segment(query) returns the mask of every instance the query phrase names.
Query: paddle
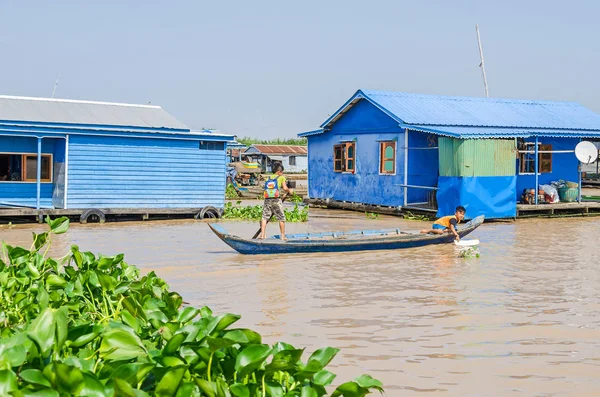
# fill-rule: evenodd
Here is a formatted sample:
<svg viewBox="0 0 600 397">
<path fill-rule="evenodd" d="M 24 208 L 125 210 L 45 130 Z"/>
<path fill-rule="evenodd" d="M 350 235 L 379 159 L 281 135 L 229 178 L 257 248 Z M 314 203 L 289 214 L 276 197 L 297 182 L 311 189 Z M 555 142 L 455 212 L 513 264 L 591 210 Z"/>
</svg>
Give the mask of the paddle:
<svg viewBox="0 0 600 397">
<path fill-rule="evenodd" d="M 259 235 L 261 232 L 261 227 L 259 227 L 258 231 L 253 235 L 252 239 L 256 239 Z M 282 203 L 286 200 L 289 195 L 290 194 L 285 194 L 282 199 Z M 270 220 L 273 216 L 266 221 L 267 223 L 268 224 Z"/>
</svg>

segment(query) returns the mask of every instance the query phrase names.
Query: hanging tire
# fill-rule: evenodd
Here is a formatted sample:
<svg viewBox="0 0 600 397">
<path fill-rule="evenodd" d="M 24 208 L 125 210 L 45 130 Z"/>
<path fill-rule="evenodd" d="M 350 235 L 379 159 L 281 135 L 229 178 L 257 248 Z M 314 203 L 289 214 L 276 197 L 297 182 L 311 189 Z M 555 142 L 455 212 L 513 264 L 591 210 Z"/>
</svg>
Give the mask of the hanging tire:
<svg viewBox="0 0 600 397">
<path fill-rule="evenodd" d="M 101 211 L 98 209 L 88 209 L 81 214 L 80 219 L 80 223 L 83 224 L 87 224 L 89 220 L 89 222 L 105 223 L 105 214 Z"/>
<path fill-rule="evenodd" d="M 221 217 L 221 212 L 216 208 L 212 206 L 208 206 L 203 208 L 200 212 L 195 215 L 194 218 L 198 220 L 207 219 L 217 219 Z"/>
</svg>

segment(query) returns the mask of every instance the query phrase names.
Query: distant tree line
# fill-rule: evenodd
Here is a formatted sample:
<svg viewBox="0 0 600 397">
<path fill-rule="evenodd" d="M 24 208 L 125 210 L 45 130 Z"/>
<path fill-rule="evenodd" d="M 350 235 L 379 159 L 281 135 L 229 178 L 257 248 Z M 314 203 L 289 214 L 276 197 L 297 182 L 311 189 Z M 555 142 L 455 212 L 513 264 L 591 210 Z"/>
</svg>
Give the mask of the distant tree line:
<svg viewBox="0 0 600 397">
<path fill-rule="evenodd" d="M 249 146 L 253 144 L 280 145 L 298 145 L 307 146 L 307 138 L 286 138 L 284 139 L 280 138 L 265 140 L 249 137 L 243 137 L 235 139 L 240 143 Z"/>
</svg>

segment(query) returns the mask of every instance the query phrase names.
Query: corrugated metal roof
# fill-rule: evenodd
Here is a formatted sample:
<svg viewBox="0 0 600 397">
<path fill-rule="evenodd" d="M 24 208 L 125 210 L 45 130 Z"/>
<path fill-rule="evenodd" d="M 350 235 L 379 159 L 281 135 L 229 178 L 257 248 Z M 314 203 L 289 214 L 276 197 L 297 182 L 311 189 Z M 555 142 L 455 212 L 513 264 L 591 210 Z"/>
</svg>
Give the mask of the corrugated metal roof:
<svg viewBox="0 0 600 397">
<path fill-rule="evenodd" d="M 0 121 L 29 122 L 59 124 L 96 125 L 110 126 L 172 129 L 189 131 L 188 127 L 169 114 L 159 106 L 126 104 L 101 102 L 40 98 L 5 96 L 0 96 Z"/>
<path fill-rule="evenodd" d="M 439 126 L 419 125 L 401 124 L 401 127 L 417 131 L 428 132 L 439 135 L 460 138 L 470 139 L 479 138 L 506 138 L 542 136 L 555 137 L 573 137 L 577 138 L 596 137 L 600 137 L 600 130 L 540 129 L 514 128 L 469 127 L 455 126 Z"/>
<path fill-rule="evenodd" d="M 254 148 L 263 154 L 267 154 L 292 155 L 294 154 L 299 155 L 308 155 L 307 146 L 283 145 L 267 145 L 256 144 L 249 147 Z"/>
<path fill-rule="evenodd" d="M 542 101 L 493 98 L 444 96 L 384 91 L 360 90 L 320 126 L 327 129 L 360 100 L 367 100 L 401 124 L 425 128 L 430 126 L 440 132 L 447 131 L 449 136 L 480 137 L 507 136 L 516 136 L 521 133 L 514 129 L 523 130 L 522 134 L 527 135 L 534 133 L 539 135 L 572 136 L 577 132 L 582 136 L 599 135 L 595 133 L 600 130 L 600 115 L 574 102 Z M 317 130 L 300 135 L 307 136 L 321 133 Z M 459 127 L 467 127 L 457 130 L 448 127 Z M 478 127 L 476 132 L 472 127 Z"/>
</svg>

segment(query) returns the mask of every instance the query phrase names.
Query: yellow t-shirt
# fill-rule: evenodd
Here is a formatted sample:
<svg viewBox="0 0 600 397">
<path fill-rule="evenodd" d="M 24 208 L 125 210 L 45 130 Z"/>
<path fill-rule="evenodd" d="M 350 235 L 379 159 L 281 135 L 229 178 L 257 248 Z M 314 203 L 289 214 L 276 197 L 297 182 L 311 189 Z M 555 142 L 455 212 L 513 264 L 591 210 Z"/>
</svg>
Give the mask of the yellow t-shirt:
<svg viewBox="0 0 600 397">
<path fill-rule="evenodd" d="M 278 177 L 278 180 L 277 178 L 278 188 L 282 194 L 283 192 L 283 185 L 286 181 L 287 180 L 285 176 L 282 176 L 284 175 L 277 177 L 279 176 L 276 174 L 274 174 L 270 176 L 269 179 L 274 179 Z"/>
</svg>

